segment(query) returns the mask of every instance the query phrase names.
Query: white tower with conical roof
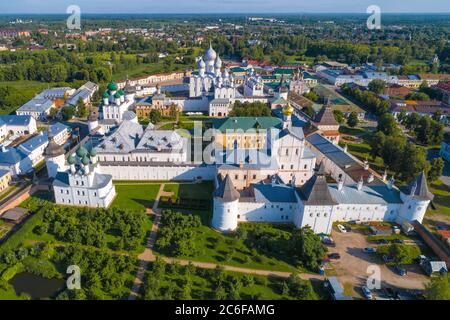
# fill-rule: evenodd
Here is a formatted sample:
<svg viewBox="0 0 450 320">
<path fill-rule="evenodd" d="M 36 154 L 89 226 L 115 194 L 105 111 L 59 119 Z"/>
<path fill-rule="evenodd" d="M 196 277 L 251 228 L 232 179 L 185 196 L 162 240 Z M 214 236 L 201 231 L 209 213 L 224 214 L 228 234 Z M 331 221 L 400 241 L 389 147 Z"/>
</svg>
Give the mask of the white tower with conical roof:
<svg viewBox="0 0 450 320">
<path fill-rule="evenodd" d="M 45 156 L 47 170 L 49 178 L 56 178 L 58 171 L 63 171 L 66 169 L 65 160 L 65 152 L 64 148 L 55 142 L 54 135 L 49 128 L 48 135 L 49 143 L 47 147 L 44 152 Z"/>
<path fill-rule="evenodd" d="M 238 207 L 240 195 L 234 186 L 228 174 L 220 183 L 218 188 L 214 193 L 214 210 L 212 222 L 212 226 L 213 228 L 222 232 L 228 232 L 235 231 L 238 226 Z"/>
<path fill-rule="evenodd" d="M 434 199 L 434 195 L 429 191 L 425 174 L 423 171 L 408 187 L 402 188 L 400 190 L 400 197 L 404 204 L 401 206 L 399 214 L 396 221 L 400 224 L 404 222 L 411 222 L 416 220 L 421 223 L 425 215 L 429 204 Z"/>
</svg>

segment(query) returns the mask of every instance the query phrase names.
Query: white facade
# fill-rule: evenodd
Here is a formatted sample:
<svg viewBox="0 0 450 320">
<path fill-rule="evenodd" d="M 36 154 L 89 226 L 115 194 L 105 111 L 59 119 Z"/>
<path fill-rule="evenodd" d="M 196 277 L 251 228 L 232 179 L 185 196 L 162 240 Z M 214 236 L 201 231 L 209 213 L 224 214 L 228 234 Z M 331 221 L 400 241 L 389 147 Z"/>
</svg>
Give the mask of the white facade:
<svg viewBox="0 0 450 320">
<path fill-rule="evenodd" d="M 68 160 L 71 169 L 58 173 L 53 183 L 54 196 L 57 204 L 73 206 L 101 208 L 108 208 L 114 199 L 116 194 L 111 175 L 103 174 L 99 165 L 95 151 L 88 152 L 84 147 L 80 147 L 75 155 L 70 156 Z"/>
<path fill-rule="evenodd" d="M 308 226 L 316 233 L 331 234 L 333 223 L 338 222 L 359 221 L 363 222 L 376 221 L 385 221 L 396 222 L 400 224 L 416 220 L 422 222 L 430 201 L 430 197 L 423 197 L 424 190 L 416 191 L 414 184 L 419 184 L 418 188 L 423 188 L 424 174 L 417 178 L 408 191 L 392 188 L 388 185 L 365 186 L 361 183 L 354 185 L 332 184 L 327 186 L 330 196 L 329 198 L 315 198 L 311 204 L 309 199 L 304 197 L 302 188 L 298 191 L 292 187 L 278 182 L 254 184 L 256 190 L 261 187 L 264 192 L 254 191 L 252 195 L 248 196 L 248 189 L 239 199 L 239 196 L 226 200 L 231 196 L 215 197 L 212 225 L 215 229 L 224 232 L 236 231 L 239 222 L 259 222 L 292 223 L 299 229 Z M 219 191 L 223 186 L 216 179 L 216 187 Z M 294 192 L 295 196 L 285 197 L 290 193 Z M 317 195 L 308 194 L 309 198 Z M 269 200 L 272 196 L 274 200 Z"/>
</svg>

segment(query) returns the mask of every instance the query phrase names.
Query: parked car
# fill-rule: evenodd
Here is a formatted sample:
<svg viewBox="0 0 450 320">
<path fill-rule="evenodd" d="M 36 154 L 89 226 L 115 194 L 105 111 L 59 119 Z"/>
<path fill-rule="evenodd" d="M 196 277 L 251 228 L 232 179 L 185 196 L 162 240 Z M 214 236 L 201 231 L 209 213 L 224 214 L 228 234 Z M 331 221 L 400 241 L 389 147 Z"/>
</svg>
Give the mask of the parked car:
<svg viewBox="0 0 450 320">
<path fill-rule="evenodd" d="M 347 231 L 347 229 L 342 225 L 338 224 L 337 226 L 338 230 L 342 233 L 346 233 Z"/>
<path fill-rule="evenodd" d="M 394 271 L 399 275 L 402 276 L 402 277 L 407 275 L 407 270 L 403 267 L 397 265 L 397 266 L 394 267 Z"/>
<path fill-rule="evenodd" d="M 347 232 L 351 232 L 352 230 L 351 226 L 347 224 L 347 225 L 344 226 L 344 228 L 345 228 Z"/>
<path fill-rule="evenodd" d="M 404 240 L 400 239 L 395 239 L 394 238 L 393 243 L 398 244 L 404 244 Z"/>
<path fill-rule="evenodd" d="M 364 295 L 366 298 L 367 299 L 372 300 L 373 298 L 372 292 L 370 290 L 367 286 L 363 286 L 362 289 L 362 291 Z"/>
<path fill-rule="evenodd" d="M 364 247 L 363 252 L 368 253 L 376 253 L 377 251 L 377 249 L 376 248 L 368 247 L 366 248 L 365 249 Z"/>
<path fill-rule="evenodd" d="M 398 299 L 398 292 L 392 289 L 392 288 L 387 287 L 383 289 L 384 294 L 388 297 L 394 299 Z"/>
<path fill-rule="evenodd" d="M 328 258 L 331 259 L 335 260 L 339 260 L 341 257 L 339 253 L 332 253 L 328 255 Z"/>
<path fill-rule="evenodd" d="M 389 240 L 384 239 L 380 239 L 376 241 L 376 243 L 381 244 L 389 244 L 390 243 Z"/>
<path fill-rule="evenodd" d="M 389 255 L 384 254 L 383 256 L 383 260 L 387 263 L 393 262 L 393 258 L 388 256 Z"/>
<path fill-rule="evenodd" d="M 334 241 L 331 237 L 325 236 L 322 239 L 322 243 L 328 246 L 334 247 L 336 246 Z"/>
</svg>

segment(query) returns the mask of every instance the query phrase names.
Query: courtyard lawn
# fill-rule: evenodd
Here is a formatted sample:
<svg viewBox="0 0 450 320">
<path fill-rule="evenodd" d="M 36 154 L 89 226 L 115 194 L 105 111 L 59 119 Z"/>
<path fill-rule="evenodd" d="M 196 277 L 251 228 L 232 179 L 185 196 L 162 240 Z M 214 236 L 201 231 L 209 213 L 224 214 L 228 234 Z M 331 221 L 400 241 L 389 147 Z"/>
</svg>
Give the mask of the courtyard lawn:
<svg viewBox="0 0 450 320">
<path fill-rule="evenodd" d="M 205 182 L 200 184 L 182 183 L 169 183 L 165 184 L 164 189 L 165 192 L 170 192 L 174 193 L 173 199 L 184 198 L 203 200 L 209 200 L 212 198 L 213 188 L 213 184 L 210 182 Z"/>
<path fill-rule="evenodd" d="M 152 207 L 157 195 L 160 188 L 160 184 L 125 184 L 115 183 L 117 195 L 115 199 L 112 204 L 113 207 L 117 207 L 125 209 L 141 210 L 145 210 Z"/>
</svg>

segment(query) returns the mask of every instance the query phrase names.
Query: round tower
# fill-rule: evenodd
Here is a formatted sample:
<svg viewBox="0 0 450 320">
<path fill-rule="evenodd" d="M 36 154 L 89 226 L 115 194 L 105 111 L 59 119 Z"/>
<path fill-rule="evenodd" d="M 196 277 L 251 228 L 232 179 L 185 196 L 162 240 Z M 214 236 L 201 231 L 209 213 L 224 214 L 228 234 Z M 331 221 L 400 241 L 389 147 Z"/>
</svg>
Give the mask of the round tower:
<svg viewBox="0 0 450 320">
<path fill-rule="evenodd" d="M 426 179 L 425 173 L 423 172 L 407 187 L 400 189 L 400 197 L 403 203 L 400 209 L 399 214 L 397 218 L 397 223 L 401 224 L 406 221 L 411 222 L 416 220 L 421 223 L 422 223 L 424 217 L 427 210 L 428 206 L 435 196 L 429 191 Z"/>
<path fill-rule="evenodd" d="M 99 117 L 98 110 L 97 108 L 93 108 L 90 113 L 88 119 L 88 123 L 89 133 L 93 133 L 95 129 L 97 129 L 99 125 L 98 119 Z"/>
<path fill-rule="evenodd" d="M 236 230 L 238 226 L 238 222 L 239 202 L 240 194 L 235 188 L 228 174 L 214 193 L 214 207 L 212 223 L 212 227 L 217 230 L 223 232 L 231 232 Z"/>
<path fill-rule="evenodd" d="M 66 168 L 65 163 L 65 152 L 64 148 L 56 143 L 54 139 L 54 135 L 49 128 L 48 133 L 49 143 L 44 152 L 46 161 L 46 165 L 49 178 L 55 178 L 59 172 L 65 171 Z"/>
</svg>

